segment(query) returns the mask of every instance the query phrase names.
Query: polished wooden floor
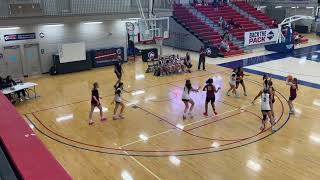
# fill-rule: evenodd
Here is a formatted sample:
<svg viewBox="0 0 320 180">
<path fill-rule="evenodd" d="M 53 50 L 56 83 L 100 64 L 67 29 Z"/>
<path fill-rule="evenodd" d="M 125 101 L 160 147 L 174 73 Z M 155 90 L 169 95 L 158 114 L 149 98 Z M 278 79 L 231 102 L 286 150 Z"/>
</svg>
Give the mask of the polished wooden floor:
<svg viewBox="0 0 320 180">
<path fill-rule="evenodd" d="M 278 131 L 272 135 L 271 130 L 260 132 L 259 127 L 261 113 L 259 103 L 252 105 L 251 101 L 261 88 L 261 76 L 250 74 L 246 78 L 248 96 L 244 97 L 240 87 L 241 98 L 227 97 L 225 93 L 227 89 L 230 70 L 216 65 L 207 65 L 207 71 L 194 71 L 190 74 L 183 74 L 164 77 L 155 77 L 151 74 L 145 74 L 146 64 L 139 61 L 124 64 L 124 75 L 125 91 L 123 97 L 126 104 L 125 119 L 116 121 L 112 120 L 113 105 L 110 104 L 113 98 L 113 85 L 116 80 L 111 67 L 57 76 L 44 75 L 26 79 L 40 84 L 37 88 L 40 97 L 17 105 L 17 108 L 50 151 L 74 179 L 134 179 L 138 180 L 157 179 L 191 179 L 208 179 L 213 180 L 228 179 L 268 179 L 272 180 L 277 179 L 320 179 L 320 115 L 320 95 L 318 90 L 306 87 L 300 86 L 298 99 L 294 102 L 298 113 L 289 117 L 286 99 L 288 95 L 288 88 L 283 81 L 274 80 L 274 85 L 278 92 L 275 107 Z M 193 119 L 182 120 L 183 104 L 180 99 L 185 79 L 190 79 L 196 88 L 199 84 L 203 87 L 204 83 L 209 77 L 213 77 L 216 85 L 222 87 L 222 91 L 218 93 L 216 105 L 219 116 L 206 118 L 202 114 L 204 110 L 205 92 L 191 94 L 196 103 Z M 95 124 L 91 127 L 87 124 L 90 102 L 90 96 L 92 85 L 95 81 L 99 82 L 103 105 L 105 113 L 108 118 L 108 122 L 100 122 L 98 111 L 94 115 Z M 212 109 L 208 111 L 212 116 Z"/>
</svg>

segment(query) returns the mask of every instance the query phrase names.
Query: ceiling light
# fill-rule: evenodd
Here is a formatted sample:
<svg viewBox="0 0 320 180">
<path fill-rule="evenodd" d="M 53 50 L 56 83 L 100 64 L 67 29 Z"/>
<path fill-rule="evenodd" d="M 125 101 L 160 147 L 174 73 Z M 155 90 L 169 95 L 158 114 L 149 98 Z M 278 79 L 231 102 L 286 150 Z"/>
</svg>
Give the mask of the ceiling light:
<svg viewBox="0 0 320 180">
<path fill-rule="evenodd" d="M 20 29 L 20 27 L 0 27 L 0 30 L 16 30 Z"/>
<path fill-rule="evenodd" d="M 82 24 L 89 25 L 98 24 L 102 24 L 104 22 L 86 22 Z"/>
<path fill-rule="evenodd" d="M 65 25 L 63 24 L 46 24 L 48 25 L 44 25 L 44 27 L 61 27 Z"/>
<path fill-rule="evenodd" d="M 275 8 L 282 8 L 282 6 L 275 6 Z"/>
<path fill-rule="evenodd" d="M 312 7 L 308 6 L 308 7 L 305 8 L 307 9 L 314 9 L 314 7 Z"/>
</svg>

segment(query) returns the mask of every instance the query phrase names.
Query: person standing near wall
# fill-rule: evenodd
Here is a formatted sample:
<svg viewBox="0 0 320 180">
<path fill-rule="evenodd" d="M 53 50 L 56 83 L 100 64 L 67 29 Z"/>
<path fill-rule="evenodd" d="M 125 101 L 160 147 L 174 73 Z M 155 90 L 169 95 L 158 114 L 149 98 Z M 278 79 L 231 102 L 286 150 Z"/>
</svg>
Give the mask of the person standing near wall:
<svg viewBox="0 0 320 180">
<path fill-rule="evenodd" d="M 204 71 L 205 69 L 205 54 L 206 56 L 205 48 L 202 46 L 199 52 L 199 59 L 198 66 L 198 70 L 200 70 L 201 63 L 202 63 L 203 69 Z"/>
<path fill-rule="evenodd" d="M 114 68 L 114 72 L 116 75 L 118 80 L 117 81 L 115 86 L 121 82 L 122 74 L 123 74 L 122 65 L 122 59 L 119 55 L 117 58 L 117 62 L 115 64 Z"/>
</svg>

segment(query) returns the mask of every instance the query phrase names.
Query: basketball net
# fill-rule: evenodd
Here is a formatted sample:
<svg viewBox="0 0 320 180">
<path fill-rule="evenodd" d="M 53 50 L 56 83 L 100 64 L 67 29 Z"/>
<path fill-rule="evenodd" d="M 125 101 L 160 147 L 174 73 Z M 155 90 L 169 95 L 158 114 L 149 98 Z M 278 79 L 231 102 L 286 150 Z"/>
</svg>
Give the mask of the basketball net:
<svg viewBox="0 0 320 180">
<path fill-rule="evenodd" d="M 154 37 L 154 39 L 157 45 L 160 47 L 159 54 L 162 55 L 162 50 L 163 42 L 164 38 L 162 37 Z"/>
</svg>

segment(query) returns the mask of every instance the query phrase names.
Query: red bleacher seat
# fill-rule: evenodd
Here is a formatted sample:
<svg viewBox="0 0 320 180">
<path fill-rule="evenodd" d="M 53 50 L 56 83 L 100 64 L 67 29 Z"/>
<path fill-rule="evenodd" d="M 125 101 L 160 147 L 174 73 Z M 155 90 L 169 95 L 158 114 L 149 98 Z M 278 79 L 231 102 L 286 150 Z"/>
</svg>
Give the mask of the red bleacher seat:
<svg viewBox="0 0 320 180">
<path fill-rule="evenodd" d="M 235 10 L 229 6 L 228 5 L 224 5 L 224 6 L 218 8 L 214 8 L 211 6 L 195 6 L 196 9 L 205 15 L 215 23 L 217 23 L 219 22 L 219 18 L 222 17 L 227 21 L 230 21 L 232 18 L 235 23 L 243 25 L 242 26 L 242 31 L 251 31 L 261 29 L 263 28 L 256 24 L 255 24 L 248 19 L 248 18 L 243 16 Z M 237 31 L 233 31 L 231 32 L 237 39 L 241 40 L 244 39 L 244 33 L 237 34 L 233 34 Z"/>
<path fill-rule="evenodd" d="M 183 6 L 179 5 L 175 5 L 174 8 L 174 15 L 178 20 L 189 28 L 194 32 L 198 34 L 202 39 L 211 43 L 216 46 L 219 46 L 221 42 L 221 35 L 212 28 L 188 11 L 188 9 Z M 248 24 L 249 25 L 250 23 L 248 19 L 243 17 L 235 11 L 233 12 L 229 12 L 230 8 L 226 7 L 223 7 L 219 13 L 219 15 L 226 17 L 227 20 L 230 20 L 232 18 L 240 22 L 244 22 Z M 198 8 L 209 14 L 211 16 L 207 16 L 215 22 L 218 22 L 219 17 L 216 12 L 212 12 L 212 9 L 205 6 L 195 6 Z M 223 52 L 224 56 L 230 56 L 240 54 L 244 52 L 243 50 L 242 50 L 231 42 L 229 44 L 230 48 L 230 52 Z M 240 36 L 243 36 L 243 33 L 241 33 Z"/>
</svg>

